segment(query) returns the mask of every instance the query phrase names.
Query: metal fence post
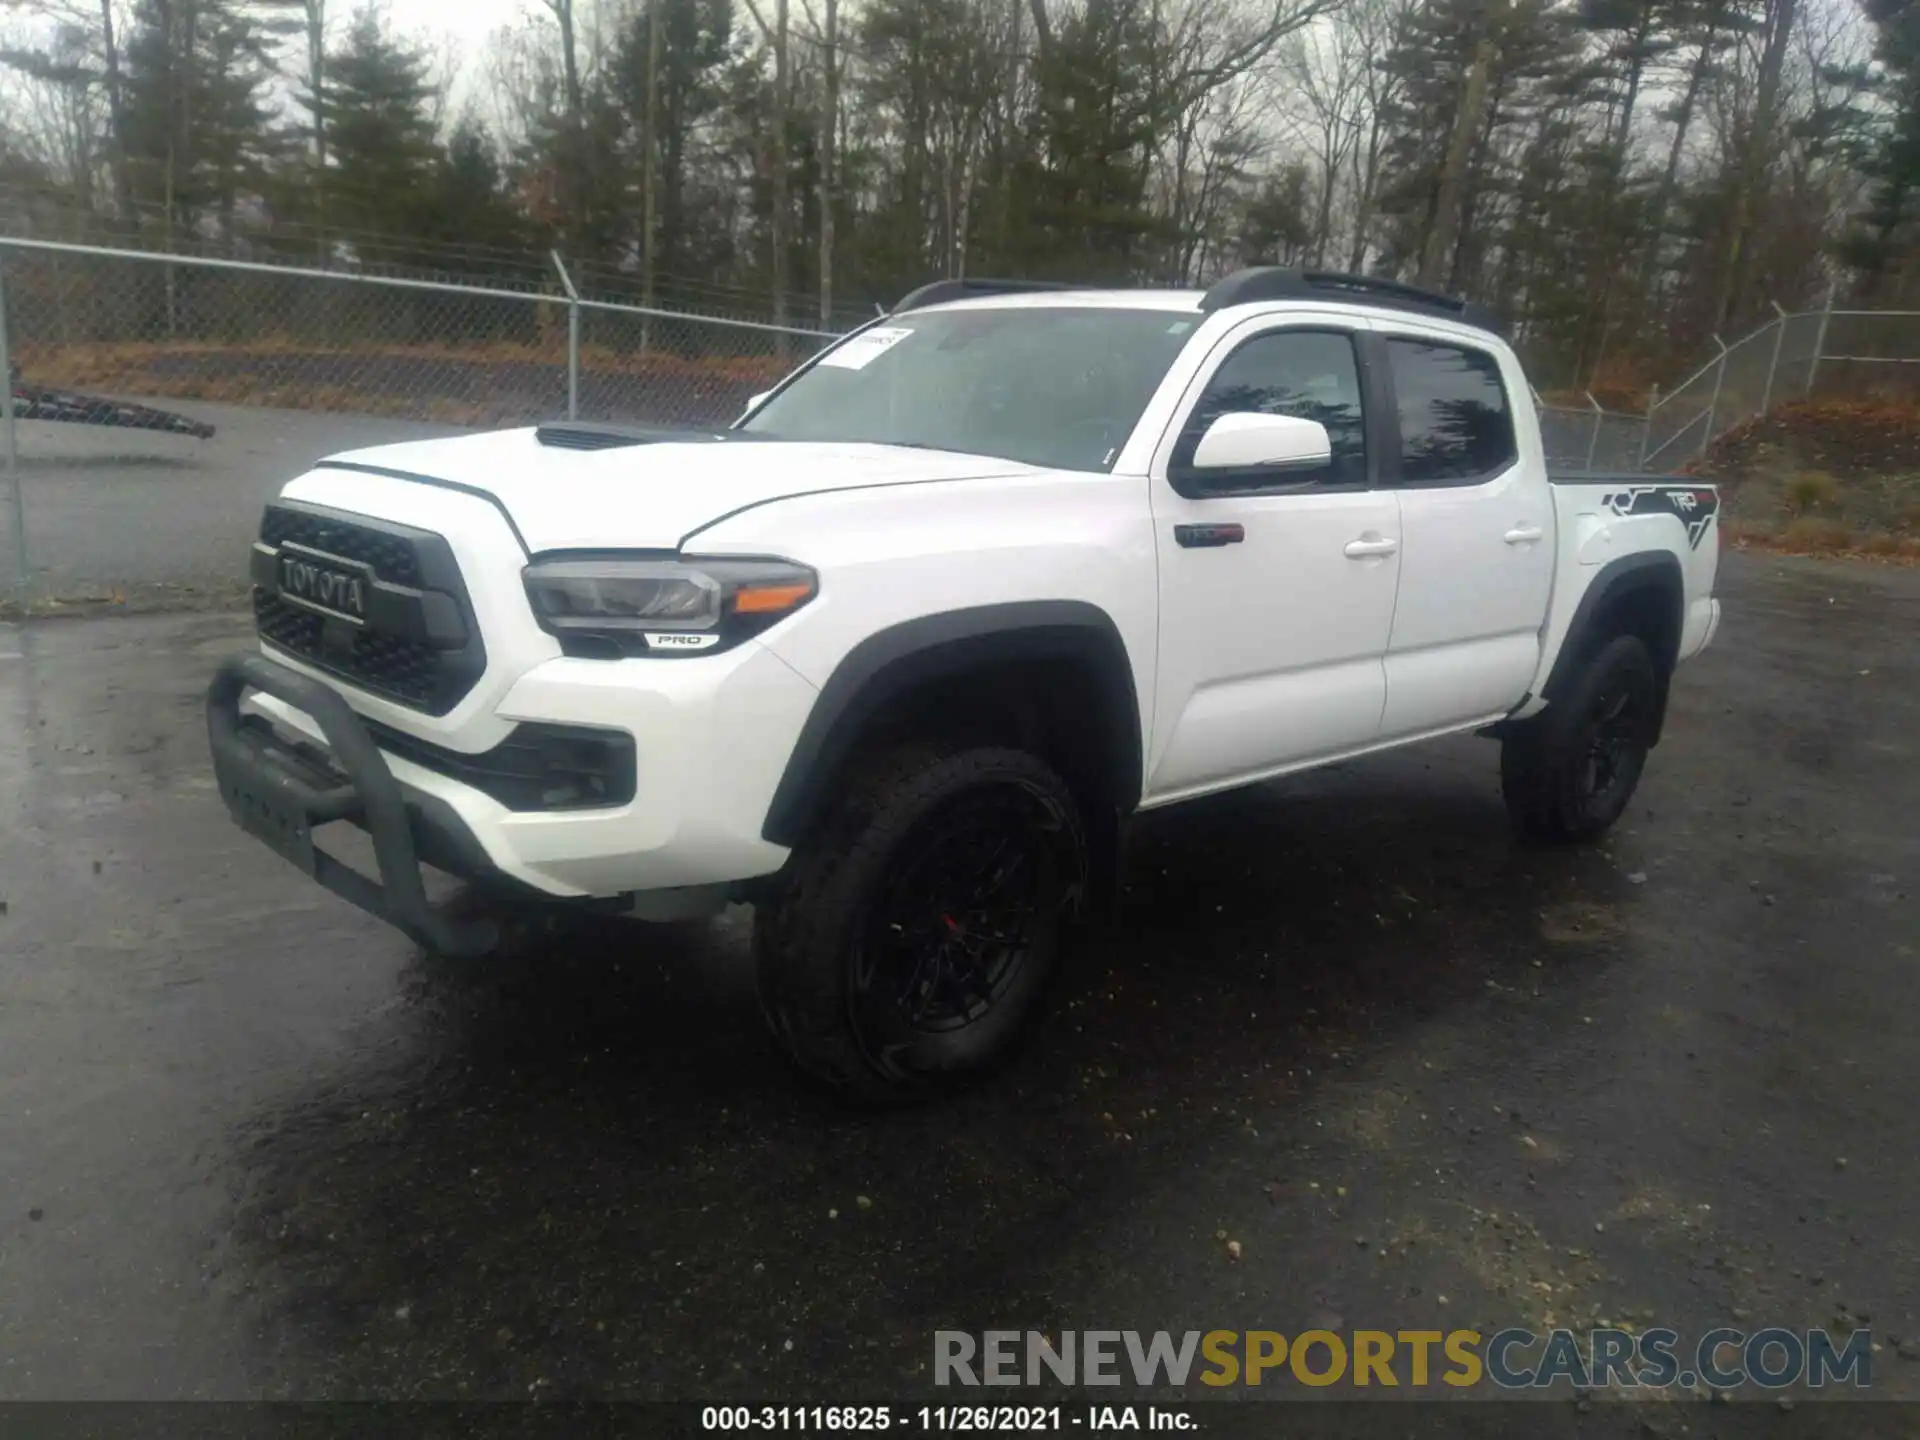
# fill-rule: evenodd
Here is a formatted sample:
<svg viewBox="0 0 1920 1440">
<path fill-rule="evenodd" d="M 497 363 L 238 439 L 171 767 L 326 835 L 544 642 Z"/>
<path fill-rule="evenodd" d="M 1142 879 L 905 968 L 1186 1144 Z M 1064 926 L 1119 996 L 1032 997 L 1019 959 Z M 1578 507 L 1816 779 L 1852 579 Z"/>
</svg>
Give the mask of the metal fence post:
<svg viewBox="0 0 1920 1440">
<path fill-rule="evenodd" d="M 1714 423 L 1724 381 L 1729 351 L 1721 338 L 1715 333 L 1712 338 L 1719 350 L 1712 395 L 1705 419 L 1699 453 L 1700 458 L 1704 458 L 1714 435 Z"/>
<path fill-rule="evenodd" d="M 1805 397 L 1811 399 L 1819 367 L 1823 355 L 1835 298 L 1835 285 L 1830 282 L 1817 333 L 1812 357 L 1810 361 Z"/>
<path fill-rule="evenodd" d="M 0 255 L 0 413 L 0 430 L 4 430 L 4 462 L 11 498 L 16 598 L 24 605 L 29 591 L 29 567 L 25 525 L 23 486 L 19 468 L 16 428 L 17 424 L 9 330 L 4 257 Z"/>
<path fill-rule="evenodd" d="M 556 248 L 550 254 L 568 298 L 567 419 L 578 420 L 579 364 L 581 321 L 580 298 L 559 253 Z"/>
<path fill-rule="evenodd" d="M 1605 413 L 1603 409 L 1588 390 L 1584 394 L 1594 413 L 1592 428 L 1586 458 L 1585 468 L 1590 474 L 1593 470 L 1597 448 Z"/>
<path fill-rule="evenodd" d="M 1657 382 L 1650 387 L 1647 409 L 1643 419 L 1641 440 L 1635 470 L 1644 470 L 1648 455 L 1648 448 L 1651 438 L 1653 419 L 1660 403 L 1660 392 Z"/>
<path fill-rule="evenodd" d="M 1769 413 L 1788 315 L 1776 301 L 1769 301 L 1776 313 L 1776 335 L 1763 392 L 1762 402 L 1758 413 L 1762 418 Z"/>
</svg>

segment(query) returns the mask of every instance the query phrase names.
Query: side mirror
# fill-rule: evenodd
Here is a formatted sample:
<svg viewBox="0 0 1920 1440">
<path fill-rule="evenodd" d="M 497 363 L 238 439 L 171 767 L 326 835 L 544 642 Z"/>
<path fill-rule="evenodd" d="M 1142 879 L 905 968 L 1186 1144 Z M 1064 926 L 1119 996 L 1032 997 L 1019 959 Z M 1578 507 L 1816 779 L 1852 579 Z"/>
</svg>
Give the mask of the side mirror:
<svg viewBox="0 0 1920 1440">
<path fill-rule="evenodd" d="M 772 395 L 772 390 L 751 395 L 740 418 L 744 420 L 754 412 L 765 401 Z"/>
<path fill-rule="evenodd" d="M 1331 441 L 1327 429 L 1319 422 L 1298 417 L 1254 412 L 1238 412 L 1219 415 L 1200 439 L 1190 463 L 1198 471 L 1312 469 L 1331 463 Z"/>
</svg>

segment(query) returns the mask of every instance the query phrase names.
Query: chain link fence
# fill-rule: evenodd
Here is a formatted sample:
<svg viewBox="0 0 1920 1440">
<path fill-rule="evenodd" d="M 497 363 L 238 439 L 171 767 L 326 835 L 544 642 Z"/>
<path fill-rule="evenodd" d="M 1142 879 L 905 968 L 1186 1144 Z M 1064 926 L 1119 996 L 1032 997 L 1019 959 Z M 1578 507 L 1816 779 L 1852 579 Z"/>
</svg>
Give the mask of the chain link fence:
<svg viewBox="0 0 1920 1440">
<path fill-rule="evenodd" d="M 1775 306 L 1775 318 L 1729 346 L 1716 339 L 1718 354 L 1675 386 L 1654 395 L 1644 415 L 1605 411 L 1589 397 L 1586 408 L 1543 404 L 1538 407 L 1549 465 L 1563 468 L 1660 473 L 1695 464 L 1705 456 L 1714 441 L 1786 403 L 1823 397 L 1912 394 L 1920 387 L 1920 312 L 1823 310 L 1792 313 Z"/>
<path fill-rule="evenodd" d="M 1909 395 L 1920 382 L 1920 352 L 1920 312 L 1835 310 L 1830 305 L 1819 311 L 1789 313 L 1776 307 L 1776 318 L 1721 352 L 1683 382 L 1655 398 L 1646 418 L 1640 467 L 1667 470 L 1699 462 L 1716 440 L 1786 403 L 1839 396 Z"/>
<path fill-rule="evenodd" d="M 1639 452 L 1646 426 L 1646 416 L 1607 411 L 1590 399 L 1586 408 L 1538 404 L 1537 409 L 1548 467 L 1558 470 L 1610 472 L 1632 471 L 1639 469 Z"/>
<path fill-rule="evenodd" d="M 489 285 L 301 268 L 228 258 L 0 238 L 0 349 L 10 350 L 14 416 L 74 423 L 5 426 L 7 499 L 0 507 L 0 561 L 19 593 L 113 593 L 163 577 L 168 585 L 234 569 L 265 496 L 323 454 L 456 429 L 525 424 L 561 416 L 660 425 L 725 426 L 750 398 L 831 339 L 835 332 L 632 304 L 607 297 L 599 272 L 572 274 L 556 255 L 546 272 L 508 268 L 515 279 Z M 1536 404 L 1549 464 L 1560 470 L 1670 471 L 1699 461 L 1712 441 L 1786 400 L 1920 386 L 1920 313 L 1821 311 L 1777 314 L 1633 416 L 1585 404 Z M 140 449 L 132 430 L 164 431 L 189 438 Z"/>
<path fill-rule="evenodd" d="M 747 398 L 828 339 L 823 333 L 580 298 L 557 261 L 552 290 L 510 289 L 2 240 L 0 256 L 11 311 L 13 360 L 23 387 L 404 418 L 464 426 L 504 426 L 565 416 L 667 424 L 720 424 L 736 417 Z"/>
<path fill-rule="evenodd" d="M 280 484 L 326 454 L 422 436 L 567 418 L 662 425 L 723 426 L 739 416 L 749 399 L 834 337 L 832 332 L 634 305 L 581 292 L 557 256 L 542 277 L 489 285 L 311 269 L 250 261 L 0 238 L 0 287 L 11 414 L 4 417 L 6 499 L 0 506 L 0 570 L 16 597 L 120 597 L 141 589 L 220 588 L 231 584 L 263 502 Z"/>
</svg>

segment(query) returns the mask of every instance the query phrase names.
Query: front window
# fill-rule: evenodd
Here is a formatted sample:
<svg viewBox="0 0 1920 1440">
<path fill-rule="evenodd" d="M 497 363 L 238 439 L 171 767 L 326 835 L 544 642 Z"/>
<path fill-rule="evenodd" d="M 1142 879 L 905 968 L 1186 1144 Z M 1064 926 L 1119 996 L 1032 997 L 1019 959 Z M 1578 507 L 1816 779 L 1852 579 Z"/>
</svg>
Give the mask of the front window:
<svg viewBox="0 0 1920 1440">
<path fill-rule="evenodd" d="M 1361 381 L 1352 336 L 1344 332 L 1291 329 L 1261 334 L 1243 343 L 1217 369 L 1189 418 L 1171 456 L 1170 471 L 1187 466 L 1207 429 L 1223 414 L 1251 412 L 1292 416 L 1318 421 L 1328 430 L 1331 451 L 1328 465 L 1314 471 L 1291 470 L 1278 480 L 1289 488 L 1311 483 L 1324 485 L 1367 484 L 1368 476 Z M 1270 486 L 1277 481 L 1273 474 L 1248 474 L 1237 488 Z"/>
<path fill-rule="evenodd" d="M 1038 466 L 1087 471 L 1109 471 L 1156 388 L 1203 317 L 1159 310 L 1083 307 L 1023 306 L 909 313 L 863 332 L 824 356 L 741 425 L 745 432 L 774 439 L 892 444 L 980 454 Z"/>
</svg>

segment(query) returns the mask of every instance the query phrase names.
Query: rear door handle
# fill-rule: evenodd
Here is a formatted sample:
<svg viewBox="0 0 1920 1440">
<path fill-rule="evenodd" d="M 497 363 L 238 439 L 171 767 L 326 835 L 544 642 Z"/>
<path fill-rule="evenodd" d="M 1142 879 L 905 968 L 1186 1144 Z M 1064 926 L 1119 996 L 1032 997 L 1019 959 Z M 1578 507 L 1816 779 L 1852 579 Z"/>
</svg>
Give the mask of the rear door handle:
<svg viewBox="0 0 1920 1440">
<path fill-rule="evenodd" d="M 1506 532 L 1503 538 L 1510 545 L 1520 545 L 1540 540 L 1544 534 L 1542 526 L 1521 524 Z"/>
<path fill-rule="evenodd" d="M 1344 553 L 1349 558 L 1360 559 L 1392 555 L 1397 552 L 1398 542 L 1394 539 L 1375 536 L 1357 539 L 1345 544 Z"/>
<path fill-rule="evenodd" d="M 1243 542 L 1245 534 L 1243 525 L 1236 523 L 1215 523 L 1211 524 L 1177 524 L 1174 528 L 1174 534 L 1178 545 L 1188 548 L 1215 548 Z"/>
</svg>

